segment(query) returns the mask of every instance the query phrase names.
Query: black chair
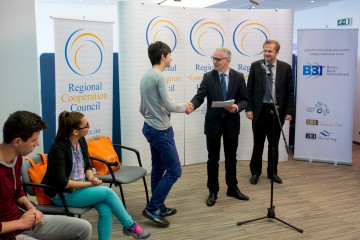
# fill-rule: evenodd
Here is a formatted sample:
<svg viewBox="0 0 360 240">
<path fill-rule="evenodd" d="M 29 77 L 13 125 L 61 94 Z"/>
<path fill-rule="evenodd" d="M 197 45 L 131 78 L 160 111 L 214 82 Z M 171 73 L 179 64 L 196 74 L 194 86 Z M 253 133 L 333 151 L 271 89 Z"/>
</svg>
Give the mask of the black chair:
<svg viewBox="0 0 360 240">
<path fill-rule="evenodd" d="M 137 161 L 138 166 L 127 166 L 122 164 L 122 159 L 120 158 L 121 165 L 120 169 L 113 171 L 111 166 L 117 165 L 117 163 L 113 163 L 103 159 L 91 156 L 89 158 L 93 161 L 98 161 L 102 162 L 107 165 L 110 173 L 105 175 L 95 175 L 105 183 L 109 183 L 111 188 L 113 184 L 119 188 L 123 204 L 126 209 L 124 193 L 122 188 L 122 184 L 128 184 L 136 181 L 140 179 L 144 180 L 143 181 L 146 197 L 146 203 L 149 203 L 149 196 L 145 177 L 147 173 L 146 169 L 142 167 L 142 165 L 139 151 L 133 148 L 128 147 L 117 144 L 113 144 L 114 148 L 119 156 L 120 150 L 127 150 L 132 152 L 136 155 Z"/>
<path fill-rule="evenodd" d="M 66 202 L 63 192 L 59 190 L 59 195 L 62 201 L 63 206 L 58 206 L 54 204 L 39 204 L 32 201 L 38 210 L 45 214 L 59 215 L 63 215 L 72 216 L 72 217 L 77 216 L 81 219 L 81 215 L 94 208 L 90 206 L 86 207 L 69 207 Z M 34 183 L 31 180 L 28 170 L 31 166 L 30 160 L 25 159 L 23 163 L 21 171 L 22 175 L 22 183 L 24 191 L 28 196 L 36 197 L 34 188 L 37 187 L 45 189 L 45 188 L 49 188 L 56 189 L 55 187 L 44 184 L 40 184 Z M 38 154 L 32 158 L 35 163 L 39 163 L 42 159 Z"/>
</svg>

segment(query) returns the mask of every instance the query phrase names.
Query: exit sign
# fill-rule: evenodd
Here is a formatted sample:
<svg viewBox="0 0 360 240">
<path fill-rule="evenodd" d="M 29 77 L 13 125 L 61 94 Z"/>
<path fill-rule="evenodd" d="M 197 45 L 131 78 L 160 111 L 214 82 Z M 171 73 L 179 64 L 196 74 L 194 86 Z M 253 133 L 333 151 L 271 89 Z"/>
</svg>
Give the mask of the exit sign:
<svg viewBox="0 0 360 240">
<path fill-rule="evenodd" d="M 352 25 L 352 18 L 346 18 L 342 19 L 338 19 L 337 21 L 337 25 L 339 26 L 348 25 Z"/>
</svg>

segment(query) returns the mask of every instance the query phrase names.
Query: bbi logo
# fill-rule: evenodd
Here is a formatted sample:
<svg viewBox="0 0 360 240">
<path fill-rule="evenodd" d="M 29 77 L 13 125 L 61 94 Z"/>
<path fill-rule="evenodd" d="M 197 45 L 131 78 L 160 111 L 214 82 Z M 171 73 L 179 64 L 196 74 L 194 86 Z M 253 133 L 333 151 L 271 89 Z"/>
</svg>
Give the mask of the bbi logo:
<svg viewBox="0 0 360 240">
<path fill-rule="evenodd" d="M 324 66 L 320 66 L 320 65 L 316 63 L 314 64 L 303 65 L 303 76 L 308 76 L 307 78 L 313 77 L 316 78 L 320 76 L 322 76 Z"/>
<path fill-rule="evenodd" d="M 306 133 L 305 136 L 306 139 L 315 140 L 316 138 L 316 134 L 314 133 Z"/>
<path fill-rule="evenodd" d="M 318 125 L 318 120 L 314 119 L 306 119 L 306 125 Z"/>
</svg>

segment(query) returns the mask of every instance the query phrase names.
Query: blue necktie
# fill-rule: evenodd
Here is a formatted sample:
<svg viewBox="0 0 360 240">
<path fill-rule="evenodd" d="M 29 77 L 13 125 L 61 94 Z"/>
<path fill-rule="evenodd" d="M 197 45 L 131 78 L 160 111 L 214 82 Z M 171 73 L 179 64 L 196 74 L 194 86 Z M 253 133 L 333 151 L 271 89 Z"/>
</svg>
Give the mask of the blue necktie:
<svg viewBox="0 0 360 240">
<path fill-rule="evenodd" d="M 269 88 L 267 83 L 266 82 L 265 90 L 264 99 L 266 102 L 270 102 L 272 100 L 271 95 L 273 85 L 272 81 L 273 77 L 272 67 L 274 66 L 272 64 L 268 64 L 267 67 L 269 68 L 270 74 L 271 75 L 267 76 L 267 80 L 270 85 L 270 90 Z"/>
<path fill-rule="evenodd" d="M 225 101 L 227 97 L 227 91 L 225 78 L 226 74 L 222 73 L 220 76 L 221 85 L 224 99 Z"/>
</svg>

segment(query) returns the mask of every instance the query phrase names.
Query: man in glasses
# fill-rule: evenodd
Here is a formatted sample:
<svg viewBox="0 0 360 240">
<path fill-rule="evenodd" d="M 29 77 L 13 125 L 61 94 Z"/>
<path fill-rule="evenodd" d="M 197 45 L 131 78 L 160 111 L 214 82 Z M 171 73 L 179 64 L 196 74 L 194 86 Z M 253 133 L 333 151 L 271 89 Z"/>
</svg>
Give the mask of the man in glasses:
<svg viewBox="0 0 360 240">
<path fill-rule="evenodd" d="M 205 97 L 207 98 L 207 110 L 205 118 L 205 128 L 204 132 L 206 136 L 207 147 L 208 153 L 207 170 L 208 177 L 207 184 L 209 191 L 209 195 L 206 201 L 207 206 L 213 206 L 216 201 L 219 189 L 219 185 L 218 178 L 221 137 L 223 137 L 224 148 L 227 191 L 227 195 L 242 200 L 249 200 L 249 197 L 239 191 L 236 173 L 236 164 L 237 162 L 236 155 L 238 144 L 238 136 L 240 132 L 240 112 L 246 108 L 248 100 L 246 92 L 246 86 L 243 74 L 234 70 L 229 67 L 231 60 L 231 51 L 226 48 L 217 48 L 212 56 L 212 60 L 214 68 L 213 70 L 204 74 L 203 79 L 197 92 L 191 101 L 194 109 L 198 108 L 204 101 Z M 212 108 L 212 101 L 225 101 L 234 99 L 233 105 L 220 108 Z"/>
</svg>

